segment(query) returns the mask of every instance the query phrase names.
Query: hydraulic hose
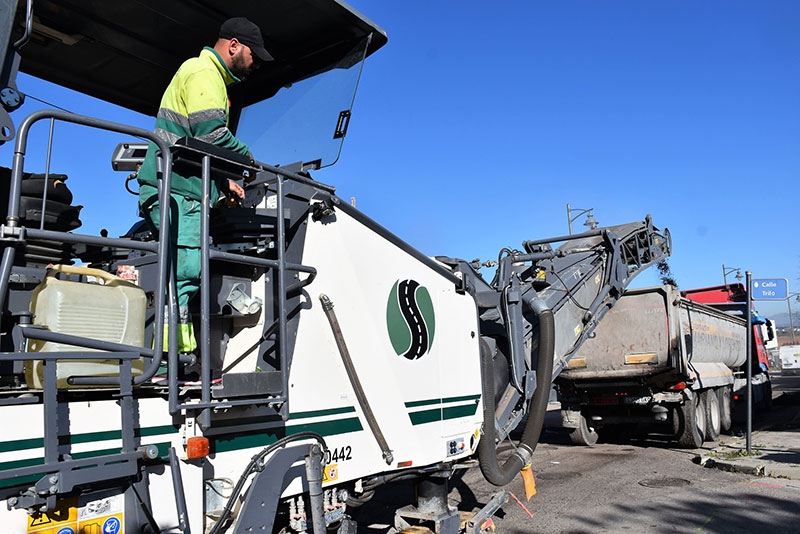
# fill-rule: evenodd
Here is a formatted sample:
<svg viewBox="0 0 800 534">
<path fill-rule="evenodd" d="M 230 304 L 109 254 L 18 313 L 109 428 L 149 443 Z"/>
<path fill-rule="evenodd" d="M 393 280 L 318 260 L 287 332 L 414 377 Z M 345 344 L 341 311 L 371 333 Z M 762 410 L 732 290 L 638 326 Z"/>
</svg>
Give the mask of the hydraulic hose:
<svg viewBox="0 0 800 534">
<path fill-rule="evenodd" d="M 487 343 L 481 341 L 481 357 L 484 431 L 484 435 L 478 445 L 478 455 L 480 468 L 487 481 L 496 486 L 506 485 L 528 464 L 538 442 L 546 413 L 553 367 L 553 357 L 555 349 L 555 323 L 552 311 L 540 301 L 532 299 L 526 302 L 531 310 L 536 314 L 539 322 L 539 336 L 537 366 L 537 386 L 529 404 L 527 422 L 521 439 L 517 448 L 501 466 L 497 456 L 495 424 L 495 396 L 493 380 L 494 372 L 491 353 Z"/>
<path fill-rule="evenodd" d="M 223 526 L 227 527 L 226 524 L 235 504 L 242 492 L 246 482 L 251 475 L 258 470 L 259 463 L 268 455 L 277 449 L 295 441 L 308 439 L 315 440 L 320 444 L 323 450 L 328 448 L 324 439 L 321 435 L 311 432 L 297 432 L 299 433 L 282 438 L 271 444 L 265 447 L 253 457 L 238 481 L 221 514 L 213 528 L 211 529 L 210 534 L 217 534 L 222 532 Z"/>
</svg>

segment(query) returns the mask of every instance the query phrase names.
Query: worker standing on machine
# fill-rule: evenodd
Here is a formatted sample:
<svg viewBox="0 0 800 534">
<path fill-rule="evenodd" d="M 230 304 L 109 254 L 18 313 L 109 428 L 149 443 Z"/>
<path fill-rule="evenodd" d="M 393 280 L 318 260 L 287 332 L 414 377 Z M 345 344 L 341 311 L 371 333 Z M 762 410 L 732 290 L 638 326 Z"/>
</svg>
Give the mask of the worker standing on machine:
<svg viewBox="0 0 800 534">
<path fill-rule="evenodd" d="M 174 76 L 163 95 L 158 112 L 154 133 L 171 146 L 182 137 L 192 137 L 253 158 L 249 148 L 228 129 L 229 100 L 226 88 L 244 79 L 262 64 L 274 60 L 265 48 L 260 28 L 244 17 L 234 17 L 222 23 L 215 47 L 205 47 L 198 56 L 185 61 Z M 192 353 L 197 347 L 188 305 L 199 290 L 201 255 L 200 219 L 202 195 L 202 179 L 197 176 L 181 176 L 173 171 L 171 190 L 170 246 L 175 253 L 173 265 L 179 309 L 178 353 Z M 160 216 L 156 159 L 158 147 L 151 141 L 146 156 L 138 175 L 140 212 L 154 232 L 158 231 Z M 211 199 L 218 199 L 221 191 L 244 199 L 244 189 L 234 181 L 212 180 Z"/>
</svg>

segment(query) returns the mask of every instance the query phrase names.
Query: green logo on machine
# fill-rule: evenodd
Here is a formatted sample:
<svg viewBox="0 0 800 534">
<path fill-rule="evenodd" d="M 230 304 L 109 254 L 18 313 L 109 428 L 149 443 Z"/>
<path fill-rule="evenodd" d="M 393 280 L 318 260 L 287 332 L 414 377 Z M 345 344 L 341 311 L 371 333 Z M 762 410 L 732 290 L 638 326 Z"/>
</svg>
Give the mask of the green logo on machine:
<svg viewBox="0 0 800 534">
<path fill-rule="evenodd" d="M 393 286 L 388 299 L 386 316 L 388 332 L 391 342 L 396 354 L 411 360 L 420 358 L 429 351 L 433 343 L 435 327 L 435 316 L 431 297 L 427 289 L 414 280 L 398 280 Z"/>
</svg>

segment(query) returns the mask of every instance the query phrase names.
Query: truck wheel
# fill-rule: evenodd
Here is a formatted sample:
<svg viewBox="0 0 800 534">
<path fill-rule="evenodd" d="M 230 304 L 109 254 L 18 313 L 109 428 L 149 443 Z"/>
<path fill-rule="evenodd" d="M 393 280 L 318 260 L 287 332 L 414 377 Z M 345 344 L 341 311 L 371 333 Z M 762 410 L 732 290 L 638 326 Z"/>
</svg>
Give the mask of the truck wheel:
<svg viewBox="0 0 800 534">
<path fill-rule="evenodd" d="M 763 404 L 765 410 L 771 410 L 773 406 L 772 395 L 772 389 L 771 382 L 767 380 L 765 390 L 766 390 L 765 395 L 764 406 Z"/>
<path fill-rule="evenodd" d="M 576 445 L 593 446 L 598 442 L 598 433 L 594 428 L 589 426 L 585 417 L 581 414 L 579 426 L 572 431 L 569 436 L 572 443 Z"/>
<path fill-rule="evenodd" d="M 705 439 L 706 415 L 706 408 L 701 395 L 694 392 L 688 391 L 684 404 L 676 409 L 679 423 L 679 431 L 677 437 L 679 446 L 686 448 L 697 448 L 701 447 Z"/>
<path fill-rule="evenodd" d="M 702 392 L 701 396 L 706 407 L 706 434 L 705 439 L 709 441 L 715 441 L 719 438 L 721 427 L 721 413 L 719 400 L 716 391 L 712 390 L 706 390 Z"/>
<path fill-rule="evenodd" d="M 721 431 L 725 432 L 729 432 L 732 426 L 731 407 L 731 387 L 723 387 L 716 390 L 719 403 L 721 416 L 720 423 Z"/>
</svg>

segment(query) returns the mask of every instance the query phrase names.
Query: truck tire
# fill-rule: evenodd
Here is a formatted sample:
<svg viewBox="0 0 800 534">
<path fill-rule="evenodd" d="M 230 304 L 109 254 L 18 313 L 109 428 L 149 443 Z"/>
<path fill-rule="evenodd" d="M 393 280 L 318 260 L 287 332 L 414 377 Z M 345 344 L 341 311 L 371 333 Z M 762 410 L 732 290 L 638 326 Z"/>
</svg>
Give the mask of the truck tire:
<svg viewBox="0 0 800 534">
<path fill-rule="evenodd" d="M 731 405 L 731 387 L 727 386 L 717 389 L 716 391 L 719 403 L 721 416 L 720 421 L 721 432 L 729 432 L 732 426 Z"/>
<path fill-rule="evenodd" d="M 585 417 L 581 414 L 580 419 L 580 424 L 569 435 L 571 442 L 576 445 L 593 446 L 598 442 L 598 432 L 592 427 L 590 427 Z"/>
<path fill-rule="evenodd" d="M 767 381 L 765 389 L 766 389 L 764 404 L 763 405 L 765 410 L 770 410 L 773 408 L 772 391 L 771 381 Z"/>
<path fill-rule="evenodd" d="M 706 408 L 706 432 L 705 439 L 708 441 L 716 441 L 719 437 L 721 429 L 721 421 L 722 417 L 719 399 L 715 390 L 706 390 L 701 393 L 701 396 Z"/>
<path fill-rule="evenodd" d="M 688 391 L 683 404 L 676 409 L 679 423 L 678 425 L 679 429 L 677 438 L 679 446 L 683 448 L 697 448 L 701 447 L 705 439 L 706 415 L 706 408 L 702 396 L 695 392 Z"/>
</svg>

